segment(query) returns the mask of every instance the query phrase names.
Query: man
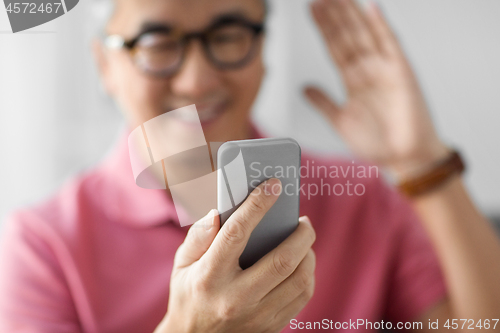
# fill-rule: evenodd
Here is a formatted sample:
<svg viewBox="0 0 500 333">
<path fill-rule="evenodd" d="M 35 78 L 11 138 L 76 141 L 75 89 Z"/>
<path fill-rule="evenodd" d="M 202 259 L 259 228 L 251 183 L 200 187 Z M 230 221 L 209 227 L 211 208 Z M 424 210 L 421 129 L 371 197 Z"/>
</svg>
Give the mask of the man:
<svg viewBox="0 0 500 333">
<path fill-rule="evenodd" d="M 355 330 L 351 322 L 364 321 L 361 331 L 375 331 L 385 319 L 395 327 L 426 331 L 446 331 L 445 320 L 465 318 L 493 326 L 500 313 L 500 246 L 492 230 L 474 207 L 456 173 L 410 198 L 415 215 L 406 200 L 376 178 L 362 180 L 366 192 L 361 196 L 318 196 L 301 200 L 301 217 L 297 230 L 279 246 L 246 271 L 238 267 L 238 259 L 251 232 L 278 197 L 269 189 L 280 185 L 275 178 L 260 185 L 259 195 L 251 195 L 222 227 L 215 211 L 208 214 L 209 224 L 196 223 L 188 232 L 176 224 L 177 216 L 168 192 L 139 189 L 133 181 L 125 142 L 105 164 L 70 183 L 56 197 L 35 208 L 14 214 L 6 230 L 2 254 L 0 331 L 13 332 L 272 332 L 311 328 L 318 331 L 326 323 L 329 329 Z M 207 141 L 239 140 L 258 136 L 250 123 L 250 110 L 265 72 L 262 59 L 264 2 L 252 0 L 118 0 L 105 32 L 111 37 L 105 45 L 96 41 L 94 49 L 104 85 L 120 106 L 132 130 L 154 117 L 186 105 L 196 104 Z M 341 108 L 315 87 L 306 88 L 306 96 L 320 109 L 360 157 L 388 168 L 405 181 L 426 173 L 451 156 L 434 131 L 426 106 L 411 70 L 395 38 L 375 4 L 364 13 L 352 0 L 315 0 L 310 8 L 331 54 L 343 74 L 349 101 Z M 312 158 L 306 154 L 302 161 L 326 166 L 351 164 Z M 173 126 L 181 135 L 190 129 L 188 120 L 178 119 Z M 306 184 L 318 184 L 319 177 L 303 179 Z M 428 326 L 438 320 L 438 330 Z"/>
</svg>

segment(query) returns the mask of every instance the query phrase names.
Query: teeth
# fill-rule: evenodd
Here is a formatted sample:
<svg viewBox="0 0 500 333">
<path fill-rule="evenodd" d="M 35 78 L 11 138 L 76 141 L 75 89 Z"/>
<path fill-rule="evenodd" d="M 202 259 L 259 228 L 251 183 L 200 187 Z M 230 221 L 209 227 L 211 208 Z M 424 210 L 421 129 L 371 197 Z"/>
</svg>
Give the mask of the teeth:
<svg viewBox="0 0 500 333">
<path fill-rule="evenodd" d="M 197 107 L 198 112 L 197 114 L 190 112 L 176 114 L 176 118 L 179 120 L 186 123 L 190 123 L 194 124 L 202 122 L 206 122 L 216 118 L 222 112 L 220 104 L 213 104 L 208 106 L 206 104 L 202 107 Z"/>
<path fill-rule="evenodd" d="M 217 109 L 212 107 L 213 108 L 200 109 L 199 114 L 200 121 L 205 121 L 210 120 L 214 118 L 218 115 L 218 111 Z"/>
<path fill-rule="evenodd" d="M 179 114 L 179 118 L 181 121 L 194 123 L 198 121 L 198 117 L 193 113 L 188 113 L 184 112 Z"/>
<path fill-rule="evenodd" d="M 205 122 L 213 119 L 217 117 L 219 113 L 219 109 L 214 106 L 209 107 L 199 108 L 198 109 L 198 114 L 190 113 L 182 113 L 180 114 L 178 119 L 185 122 L 192 123 L 201 122 Z"/>
</svg>

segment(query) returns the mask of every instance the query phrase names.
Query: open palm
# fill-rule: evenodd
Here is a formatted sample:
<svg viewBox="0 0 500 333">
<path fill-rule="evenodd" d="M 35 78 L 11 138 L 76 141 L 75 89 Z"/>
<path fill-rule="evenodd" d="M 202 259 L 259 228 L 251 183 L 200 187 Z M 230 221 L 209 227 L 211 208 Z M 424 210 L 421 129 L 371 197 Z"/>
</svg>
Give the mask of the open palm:
<svg viewBox="0 0 500 333">
<path fill-rule="evenodd" d="M 326 42 L 329 52 L 337 64 L 345 84 L 348 97 L 345 105 L 339 106 L 317 87 L 308 87 L 305 92 L 310 101 L 325 114 L 346 142 L 358 156 L 401 172 L 431 163 L 445 154 L 447 150 L 438 137 L 432 124 L 426 104 L 415 77 L 396 39 L 377 6 L 373 2 L 365 14 L 352 0 L 316 0 L 311 5 L 313 15 Z"/>
</svg>

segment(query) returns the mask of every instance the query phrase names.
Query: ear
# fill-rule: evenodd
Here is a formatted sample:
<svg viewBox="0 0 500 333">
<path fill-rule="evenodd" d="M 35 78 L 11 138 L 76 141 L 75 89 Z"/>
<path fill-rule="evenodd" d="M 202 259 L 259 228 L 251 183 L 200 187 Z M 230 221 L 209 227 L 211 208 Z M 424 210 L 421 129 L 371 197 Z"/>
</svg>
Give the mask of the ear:
<svg viewBox="0 0 500 333">
<path fill-rule="evenodd" d="M 106 94 L 111 95 L 113 94 L 113 83 L 112 76 L 110 72 L 110 68 L 108 56 L 106 53 L 105 47 L 102 42 L 102 41 L 96 38 L 92 42 L 92 53 L 98 69 L 101 84 Z"/>
</svg>

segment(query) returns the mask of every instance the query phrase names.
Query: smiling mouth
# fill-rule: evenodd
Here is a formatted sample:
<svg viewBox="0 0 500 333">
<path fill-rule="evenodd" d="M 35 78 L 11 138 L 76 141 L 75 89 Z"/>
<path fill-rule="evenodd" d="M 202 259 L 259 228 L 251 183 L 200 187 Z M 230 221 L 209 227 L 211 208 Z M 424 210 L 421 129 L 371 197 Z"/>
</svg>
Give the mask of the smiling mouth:
<svg viewBox="0 0 500 333">
<path fill-rule="evenodd" d="M 196 104 L 197 113 L 197 117 L 191 114 L 187 113 L 181 113 L 176 119 L 182 122 L 187 125 L 194 125 L 200 122 L 202 126 L 206 126 L 220 118 L 224 114 L 226 110 L 227 103 L 220 102 L 218 103 L 210 103 Z"/>
</svg>

